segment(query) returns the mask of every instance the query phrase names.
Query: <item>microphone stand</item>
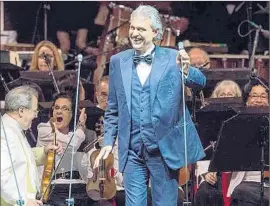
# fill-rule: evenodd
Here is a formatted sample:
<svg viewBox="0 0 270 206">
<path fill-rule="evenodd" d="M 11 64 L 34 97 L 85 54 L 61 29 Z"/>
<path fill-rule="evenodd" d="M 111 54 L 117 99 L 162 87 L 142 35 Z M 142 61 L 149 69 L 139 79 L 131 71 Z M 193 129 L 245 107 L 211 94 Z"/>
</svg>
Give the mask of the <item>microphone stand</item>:
<svg viewBox="0 0 270 206">
<path fill-rule="evenodd" d="M 258 28 L 256 28 L 255 38 L 254 39 L 252 52 L 249 60 L 249 67 L 251 70 L 251 76 L 256 76 L 257 72 L 257 70 L 254 66 L 255 53 L 256 51 L 259 39 L 259 34 L 262 28 L 261 27 L 260 25 Z"/>
<path fill-rule="evenodd" d="M 47 20 L 48 16 L 47 18 L 47 13 L 50 9 L 50 7 L 49 3 L 45 2 L 44 2 L 43 6 L 44 12 L 44 40 L 47 40 L 47 27 L 48 29 L 47 24 Z"/>
<path fill-rule="evenodd" d="M 265 159 L 264 155 L 265 153 L 265 148 L 267 143 L 266 139 L 268 135 L 267 136 L 267 131 L 269 131 L 269 117 L 265 116 L 263 117 L 266 119 L 265 124 L 261 126 L 260 131 L 260 142 L 259 142 L 261 149 L 261 158 L 260 162 L 261 168 L 261 173 L 260 190 L 260 205 L 263 206 L 264 204 L 264 200 L 263 202 L 264 196 L 264 177 Z"/>
<path fill-rule="evenodd" d="M 0 75 L 0 79 L 7 94 L 9 91 L 9 89 L 6 83 L 4 78 L 3 77 L 1 73 Z"/>
<path fill-rule="evenodd" d="M 252 21 L 252 1 L 250 1 L 246 6 L 247 15 L 247 19 L 250 21 Z M 251 57 L 252 47 L 252 37 L 251 32 L 250 32 L 248 36 L 248 48 L 249 58 Z M 251 26 L 252 25 L 248 25 L 248 31 L 251 31 Z"/>
<path fill-rule="evenodd" d="M 45 54 L 44 57 L 43 57 L 50 71 L 49 75 L 53 76 L 52 77 L 54 87 L 58 95 L 60 92 L 60 91 L 56 81 L 54 73 L 52 68 L 51 67 L 50 63 L 51 61 Z"/>
<path fill-rule="evenodd" d="M 262 126 L 261 129 L 261 139 L 260 143 L 261 151 L 261 161 L 260 159 L 261 165 L 261 173 L 260 192 L 260 205 L 263 206 L 264 188 L 264 168 L 265 164 L 264 163 L 264 152 L 266 143 L 265 138 L 266 130 L 267 126 Z M 251 70 L 251 79 L 253 78 L 257 80 L 264 85 L 267 90 L 269 91 L 269 87 L 266 86 L 257 76 L 257 70 L 254 66 L 254 61 L 256 49 L 258 44 L 259 34 L 262 29 L 263 28 L 259 25 L 260 26 L 256 27 L 256 31 L 254 40 L 253 45 L 252 53 L 249 60 L 249 67 Z M 269 124 L 269 119 L 268 121 L 268 126 Z M 267 116 L 266 118 L 268 119 Z M 269 126 L 268 127 L 269 129 Z"/>
<path fill-rule="evenodd" d="M 83 58 L 83 57 L 80 53 L 77 57 L 78 61 L 78 68 L 77 81 L 76 94 L 75 105 L 74 118 L 74 122 L 73 133 L 75 136 L 75 132 L 77 127 L 77 117 L 79 97 L 80 78 L 80 74 L 81 66 Z M 71 181 L 70 181 L 69 192 L 69 196 L 67 200 L 66 198 L 66 203 L 70 206 L 70 205 L 74 206 L 74 198 L 71 198 L 71 193 L 72 185 Z M 70 169 L 70 180 L 73 180 L 72 179 L 73 161 L 74 157 L 74 152 L 75 154 L 74 148 L 74 144 L 72 147 L 71 168 Z"/>
</svg>

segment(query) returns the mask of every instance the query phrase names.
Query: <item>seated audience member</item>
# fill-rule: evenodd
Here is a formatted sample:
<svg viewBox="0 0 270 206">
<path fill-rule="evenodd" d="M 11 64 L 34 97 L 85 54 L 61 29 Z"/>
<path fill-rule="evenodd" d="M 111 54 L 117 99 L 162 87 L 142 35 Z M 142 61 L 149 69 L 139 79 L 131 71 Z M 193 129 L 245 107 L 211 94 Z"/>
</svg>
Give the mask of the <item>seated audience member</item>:
<svg viewBox="0 0 270 206">
<path fill-rule="evenodd" d="M 50 66 L 53 70 L 57 70 L 59 71 L 64 70 L 64 65 L 63 60 L 57 48 L 52 42 L 48 41 L 40 41 L 36 46 L 33 54 L 31 63 L 29 71 L 49 71 L 49 68 L 45 60 L 44 61 L 44 57 L 46 54 L 50 61 Z"/>
<path fill-rule="evenodd" d="M 210 69 L 211 65 L 211 63 L 208 54 L 203 50 L 199 48 L 194 47 L 188 51 L 188 54 L 190 58 L 191 65 L 198 68 Z"/>
<path fill-rule="evenodd" d="M 87 173 L 87 168 L 83 168 L 80 163 L 82 158 L 83 154 L 77 151 L 81 144 L 85 139 L 85 126 L 86 118 L 85 109 L 82 110 L 80 114 L 74 137 L 73 134 L 73 126 L 75 107 L 74 100 L 70 96 L 66 94 L 60 93 L 55 99 L 52 107 L 51 114 L 52 117 L 49 122 L 45 123 L 40 123 L 38 126 L 38 138 L 37 145 L 44 146 L 52 143 L 53 141 L 54 134 L 52 134 L 52 125 L 54 125 L 56 137 L 57 141 L 61 143 L 64 148 L 68 147 L 57 171 L 56 172 L 55 179 L 52 184 L 54 184 L 54 188 L 51 196 L 49 200 L 48 204 L 56 206 L 62 206 L 66 205 L 65 201 L 69 195 L 69 187 L 71 172 L 72 146 L 75 152 L 74 157 L 72 172 L 72 196 L 75 202 L 75 205 L 80 206 L 87 205 L 87 200 L 88 196 L 85 190 L 86 184 L 87 183 L 80 178 Z M 56 155 L 55 164 L 55 168 L 59 163 L 60 159 L 62 155 Z M 71 138 L 72 138 L 71 143 L 67 145 Z"/>
<path fill-rule="evenodd" d="M 198 174 L 202 179 L 199 186 L 195 199 L 195 205 L 198 206 L 222 206 L 223 204 L 223 200 L 222 193 L 218 186 L 222 182 L 217 182 L 217 176 L 216 172 L 208 172 L 208 169 L 210 161 L 201 161 L 197 162 L 198 169 L 197 167 Z M 228 80 L 223 80 L 217 84 L 211 96 L 211 98 L 216 98 L 237 97 L 241 97 L 242 93 L 238 85 L 234 81 Z"/>
<path fill-rule="evenodd" d="M 241 171 L 239 172 L 233 172 L 228 190 L 227 196 L 231 196 L 231 206 L 254 206 L 260 205 L 260 180 L 261 176 L 260 171 Z M 269 106 L 269 91 L 265 88 L 263 84 L 257 80 L 252 80 L 251 84 L 243 94 L 243 99 L 247 107 L 258 107 Z M 269 183 L 265 183 L 263 205 L 268 206 L 269 204 Z"/>
</svg>

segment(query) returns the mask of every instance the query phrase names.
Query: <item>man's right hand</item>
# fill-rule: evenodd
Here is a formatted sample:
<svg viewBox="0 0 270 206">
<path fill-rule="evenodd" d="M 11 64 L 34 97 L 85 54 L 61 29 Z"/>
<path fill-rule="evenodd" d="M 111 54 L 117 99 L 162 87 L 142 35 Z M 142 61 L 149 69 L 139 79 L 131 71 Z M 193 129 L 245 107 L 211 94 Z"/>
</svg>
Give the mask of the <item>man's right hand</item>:
<svg viewBox="0 0 270 206">
<path fill-rule="evenodd" d="M 103 158 L 105 160 L 108 156 L 112 150 L 112 146 L 104 146 L 100 151 L 99 155 L 97 156 L 94 164 L 93 169 L 97 168 L 99 165 L 100 159 Z"/>
<path fill-rule="evenodd" d="M 217 179 L 216 172 L 209 172 L 205 174 L 204 177 L 207 183 L 208 182 L 210 184 L 214 185 L 216 183 Z"/>
<path fill-rule="evenodd" d="M 25 206 L 42 206 L 43 204 L 41 200 L 31 199 L 27 199 L 27 205 Z"/>
</svg>

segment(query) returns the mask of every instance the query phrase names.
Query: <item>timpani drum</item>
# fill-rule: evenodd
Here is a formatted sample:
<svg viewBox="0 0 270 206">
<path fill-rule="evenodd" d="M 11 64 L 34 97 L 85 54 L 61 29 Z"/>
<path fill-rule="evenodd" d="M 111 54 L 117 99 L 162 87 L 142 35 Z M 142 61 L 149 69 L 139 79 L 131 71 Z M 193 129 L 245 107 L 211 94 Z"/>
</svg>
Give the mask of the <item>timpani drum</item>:
<svg viewBox="0 0 270 206">
<path fill-rule="evenodd" d="M 115 44 L 119 46 L 130 43 L 129 42 L 128 38 L 129 34 L 129 28 L 130 24 L 129 22 L 130 16 L 133 10 L 132 8 L 121 5 L 117 5 L 113 3 L 114 4 L 111 4 L 112 13 L 110 17 L 111 19 L 110 25 L 110 29 L 116 29 L 115 34 Z M 110 31 L 109 29 L 108 33 Z"/>
<path fill-rule="evenodd" d="M 176 16 L 166 15 L 162 14 L 160 15 L 163 26 L 163 35 L 161 40 L 159 41 L 157 41 L 157 45 L 163 46 L 166 47 L 170 47 L 175 48 L 176 46 L 176 37 L 180 35 L 180 29 L 179 31 L 180 25 L 180 18 Z"/>
</svg>

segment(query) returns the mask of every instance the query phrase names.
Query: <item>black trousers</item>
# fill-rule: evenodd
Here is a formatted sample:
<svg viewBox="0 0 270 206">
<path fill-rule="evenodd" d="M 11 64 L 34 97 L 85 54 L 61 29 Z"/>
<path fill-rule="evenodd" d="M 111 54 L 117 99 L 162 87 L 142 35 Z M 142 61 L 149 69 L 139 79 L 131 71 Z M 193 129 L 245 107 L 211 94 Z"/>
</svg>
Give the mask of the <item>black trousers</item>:
<svg viewBox="0 0 270 206">
<path fill-rule="evenodd" d="M 49 200 L 47 204 L 51 206 L 64 206 L 69 205 L 66 203 L 66 199 L 68 199 L 69 195 L 69 184 L 56 184 L 51 192 L 51 195 Z M 71 197 L 74 198 L 74 205 L 77 206 L 87 206 L 88 204 L 88 199 L 90 199 L 87 194 L 86 189 L 86 185 L 84 184 L 72 184 Z"/>
<path fill-rule="evenodd" d="M 222 193 L 221 189 L 218 188 L 217 184 L 213 185 L 209 184 L 209 183 L 205 181 L 201 183 L 196 193 L 194 205 L 197 206 L 222 206 L 224 205 Z"/>
<path fill-rule="evenodd" d="M 114 199 L 116 203 L 117 206 L 125 206 L 125 194 L 124 190 L 120 190 L 122 191 L 117 191 L 115 196 Z M 113 205 L 113 200 L 105 200 L 105 202 L 97 201 L 95 201 L 89 198 L 88 201 L 88 205 L 91 206 L 109 206 Z"/>
<path fill-rule="evenodd" d="M 256 182 L 241 182 L 234 190 L 231 197 L 231 206 L 259 206 L 260 204 L 260 183 Z M 268 187 L 264 187 L 264 193 L 263 204 L 264 206 L 268 206 L 269 204 L 269 189 Z"/>
</svg>

